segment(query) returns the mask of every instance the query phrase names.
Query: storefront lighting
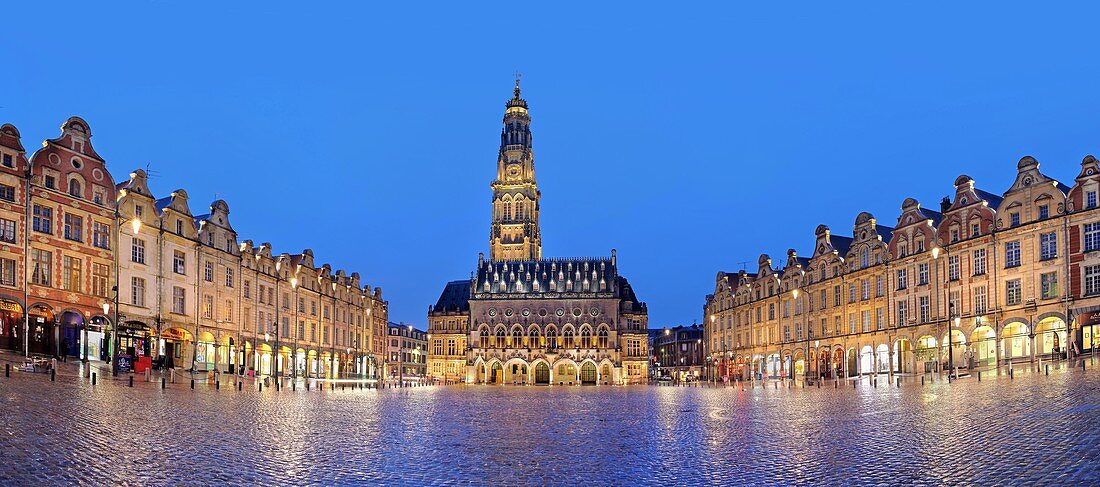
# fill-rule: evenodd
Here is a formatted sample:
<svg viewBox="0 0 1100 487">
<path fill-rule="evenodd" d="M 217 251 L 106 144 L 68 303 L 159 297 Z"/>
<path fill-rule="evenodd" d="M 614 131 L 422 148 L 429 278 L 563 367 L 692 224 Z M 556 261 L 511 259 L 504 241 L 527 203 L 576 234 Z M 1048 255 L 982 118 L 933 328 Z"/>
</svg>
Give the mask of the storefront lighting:
<svg viewBox="0 0 1100 487">
<path fill-rule="evenodd" d="M 109 313 L 110 307 L 110 303 L 106 302 L 102 304 L 102 308 L 104 315 L 110 314 Z"/>
</svg>

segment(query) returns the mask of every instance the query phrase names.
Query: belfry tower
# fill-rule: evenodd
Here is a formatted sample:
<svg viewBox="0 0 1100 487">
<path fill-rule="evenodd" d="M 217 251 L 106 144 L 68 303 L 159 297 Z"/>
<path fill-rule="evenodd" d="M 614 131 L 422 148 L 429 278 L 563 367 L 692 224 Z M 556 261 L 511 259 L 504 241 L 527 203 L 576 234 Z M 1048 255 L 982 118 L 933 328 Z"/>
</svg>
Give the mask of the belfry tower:
<svg viewBox="0 0 1100 487">
<path fill-rule="evenodd" d="M 507 102 L 503 121 L 496 179 L 491 184 L 493 194 L 490 239 L 490 261 L 517 260 L 541 260 L 541 239 L 539 223 L 539 204 L 540 196 L 535 177 L 530 120 L 526 101 L 520 97 L 520 83 L 517 75 L 513 98 Z"/>
</svg>

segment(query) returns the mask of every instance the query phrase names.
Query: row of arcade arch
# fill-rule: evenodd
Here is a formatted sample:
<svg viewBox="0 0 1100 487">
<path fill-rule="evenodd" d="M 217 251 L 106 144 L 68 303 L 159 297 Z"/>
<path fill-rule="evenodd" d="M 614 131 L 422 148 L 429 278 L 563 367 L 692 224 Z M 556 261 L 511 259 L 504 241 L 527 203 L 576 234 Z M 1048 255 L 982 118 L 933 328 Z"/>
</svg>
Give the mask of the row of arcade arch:
<svg viewBox="0 0 1100 487">
<path fill-rule="evenodd" d="M 606 359 L 599 363 L 590 358 L 578 363 L 570 359 L 560 359 L 552 363 L 542 359 L 536 359 L 532 363 L 517 357 L 503 362 L 495 358 L 487 360 L 478 357 L 473 366 L 471 381 L 478 384 L 543 385 L 577 385 L 613 384 L 615 369 L 613 362 Z"/>
</svg>

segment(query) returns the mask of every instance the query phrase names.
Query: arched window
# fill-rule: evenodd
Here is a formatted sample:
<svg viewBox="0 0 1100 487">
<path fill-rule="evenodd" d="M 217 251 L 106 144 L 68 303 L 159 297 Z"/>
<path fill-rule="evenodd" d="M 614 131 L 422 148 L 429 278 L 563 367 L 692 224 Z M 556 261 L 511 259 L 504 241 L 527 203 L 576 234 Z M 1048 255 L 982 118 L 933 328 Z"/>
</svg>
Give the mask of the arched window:
<svg viewBox="0 0 1100 487">
<path fill-rule="evenodd" d="M 867 247 L 863 247 L 860 252 L 860 262 L 861 268 L 865 268 L 869 267 L 869 252 Z"/>
<path fill-rule="evenodd" d="M 497 329 L 496 338 L 496 348 L 505 348 L 505 332 L 502 327 Z"/>
<path fill-rule="evenodd" d="M 523 198 L 517 198 L 515 201 L 515 215 L 517 220 L 523 220 L 525 211 L 525 206 Z"/>
<path fill-rule="evenodd" d="M 574 348 L 574 332 L 572 328 L 566 328 L 563 332 L 564 344 L 565 348 Z"/>
<path fill-rule="evenodd" d="M 480 331 L 479 338 L 479 347 L 487 348 L 490 344 L 489 337 L 489 331 L 487 327 L 482 327 Z"/>
<path fill-rule="evenodd" d="M 586 327 L 581 329 L 581 347 L 586 349 L 591 348 L 592 344 L 591 340 L 592 338 L 590 329 Z"/>
<path fill-rule="evenodd" d="M 69 195 L 80 198 L 83 197 L 82 188 L 80 181 L 76 179 L 71 179 L 68 185 Z"/>
<path fill-rule="evenodd" d="M 504 221 L 512 221 L 512 202 L 509 200 L 505 200 L 503 203 L 503 215 L 502 217 Z"/>
<path fill-rule="evenodd" d="M 530 331 L 529 338 L 529 343 L 531 347 L 537 348 L 542 346 L 540 339 L 540 333 L 538 329 L 533 327 Z"/>
<path fill-rule="evenodd" d="M 517 327 L 513 330 L 512 335 L 512 348 L 520 348 L 522 345 L 522 334 L 521 329 Z"/>
<path fill-rule="evenodd" d="M 555 328 L 551 327 L 546 330 L 546 338 L 547 348 L 550 350 L 554 350 L 558 347 L 556 332 Z"/>
<path fill-rule="evenodd" d="M 608 348 L 608 330 L 605 328 L 601 328 L 598 333 L 598 348 L 604 349 Z"/>
</svg>

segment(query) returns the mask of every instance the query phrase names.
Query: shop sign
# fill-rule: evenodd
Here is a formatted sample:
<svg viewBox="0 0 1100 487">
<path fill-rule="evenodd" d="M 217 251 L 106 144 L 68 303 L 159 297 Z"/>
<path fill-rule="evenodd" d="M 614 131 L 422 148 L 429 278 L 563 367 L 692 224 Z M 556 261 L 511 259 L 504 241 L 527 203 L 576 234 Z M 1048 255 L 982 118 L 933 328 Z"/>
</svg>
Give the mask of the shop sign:
<svg viewBox="0 0 1100 487">
<path fill-rule="evenodd" d="M 177 340 L 186 340 L 186 332 L 178 329 L 169 329 L 162 332 L 160 336 L 164 339 Z"/>
<path fill-rule="evenodd" d="M 22 307 L 17 303 L 9 301 L 0 301 L 0 311 L 3 311 L 15 313 L 22 313 Z"/>
</svg>

